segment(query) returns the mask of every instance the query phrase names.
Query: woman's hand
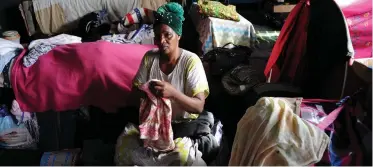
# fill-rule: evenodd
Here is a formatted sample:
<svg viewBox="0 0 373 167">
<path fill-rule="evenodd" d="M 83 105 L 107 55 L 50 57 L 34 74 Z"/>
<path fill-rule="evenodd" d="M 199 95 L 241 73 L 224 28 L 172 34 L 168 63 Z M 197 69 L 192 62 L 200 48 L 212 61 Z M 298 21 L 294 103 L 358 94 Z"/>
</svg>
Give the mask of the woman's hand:
<svg viewBox="0 0 373 167">
<path fill-rule="evenodd" d="M 153 87 L 153 90 L 151 89 L 154 95 L 155 94 L 157 96 L 167 98 L 173 98 L 176 93 L 176 89 L 169 83 L 164 81 L 154 81 L 151 83 L 151 87 Z"/>
</svg>

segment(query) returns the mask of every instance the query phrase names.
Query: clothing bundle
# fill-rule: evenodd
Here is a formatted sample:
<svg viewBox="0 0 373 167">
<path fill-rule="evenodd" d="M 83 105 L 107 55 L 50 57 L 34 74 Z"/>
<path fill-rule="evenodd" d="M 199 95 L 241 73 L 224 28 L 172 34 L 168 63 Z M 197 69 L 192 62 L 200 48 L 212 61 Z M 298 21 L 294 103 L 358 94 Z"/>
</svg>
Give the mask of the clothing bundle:
<svg viewBox="0 0 373 167">
<path fill-rule="evenodd" d="M 133 165 L 140 166 L 206 166 L 206 164 L 202 158 L 202 153 L 198 149 L 198 144 L 194 142 L 191 138 L 186 137 L 174 139 L 175 147 L 173 150 L 166 152 L 156 150 L 150 147 L 143 147 L 142 143 L 140 139 L 140 131 L 132 124 L 128 124 L 124 129 L 123 133 L 119 136 L 117 141 L 115 155 L 115 164 L 119 166 L 129 166 Z"/>
<path fill-rule="evenodd" d="M 28 47 L 29 50 L 26 56 L 23 57 L 23 64 L 25 67 L 29 67 L 33 65 L 38 59 L 41 56 L 47 53 L 57 46 L 60 45 L 70 44 L 77 43 L 81 43 L 81 38 L 79 37 L 65 34 L 61 34 L 47 39 L 41 39 L 33 41 L 32 41 Z"/>
<path fill-rule="evenodd" d="M 144 24 L 140 26 L 140 28 L 131 32 L 127 34 L 121 34 L 115 35 L 103 36 L 102 39 L 103 40 L 114 43 L 125 44 L 142 44 L 146 42 L 146 40 L 155 38 L 154 37 L 154 34 L 152 25 Z"/>
<path fill-rule="evenodd" d="M 240 19 L 239 15 L 236 10 L 236 6 L 232 5 L 225 5 L 220 2 L 216 1 L 208 0 L 198 0 L 199 12 L 203 15 L 210 17 L 213 17 L 227 20 L 240 21 Z"/>
</svg>

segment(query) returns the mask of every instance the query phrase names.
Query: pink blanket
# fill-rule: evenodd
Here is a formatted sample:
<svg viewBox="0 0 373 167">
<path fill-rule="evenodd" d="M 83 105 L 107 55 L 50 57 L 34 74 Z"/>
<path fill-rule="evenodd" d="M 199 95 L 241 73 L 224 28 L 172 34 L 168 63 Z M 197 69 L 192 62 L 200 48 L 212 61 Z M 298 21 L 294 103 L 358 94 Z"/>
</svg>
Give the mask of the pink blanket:
<svg viewBox="0 0 373 167">
<path fill-rule="evenodd" d="M 354 59 L 368 58 L 372 58 L 372 0 L 334 0 L 340 7 L 342 11 L 346 18 L 355 52 Z"/>
<path fill-rule="evenodd" d="M 83 105 L 85 106 L 92 105 L 100 108 L 108 112 L 114 112 L 117 108 L 125 106 L 127 97 L 132 88 L 132 81 L 139 67 L 142 58 L 145 53 L 155 47 L 154 45 L 119 44 L 115 44 L 107 42 L 95 42 L 91 43 L 72 44 L 57 47 L 45 55 L 41 56 L 35 64 L 28 68 L 23 66 L 22 61 L 25 51 L 16 59 L 12 68 L 11 83 L 13 87 L 16 99 L 22 111 L 37 112 L 43 112 L 48 110 L 63 111 L 72 109 L 76 109 Z"/>
</svg>

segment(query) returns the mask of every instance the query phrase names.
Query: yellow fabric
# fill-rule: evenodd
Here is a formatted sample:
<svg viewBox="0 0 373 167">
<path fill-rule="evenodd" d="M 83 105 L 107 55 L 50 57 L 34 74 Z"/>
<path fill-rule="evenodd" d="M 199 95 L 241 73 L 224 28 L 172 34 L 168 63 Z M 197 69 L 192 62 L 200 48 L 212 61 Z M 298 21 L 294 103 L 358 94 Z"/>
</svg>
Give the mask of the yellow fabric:
<svg viewBox="0 0 373 167">
<path fill-rule="evenodd" d="M 46 8 L 39 10 L 35 11 L 35 17 L 41 31 L 42 32 L 45 34 L 52 34 L 62 32 L 64 31 L 63 26 L 65 22 L 65 19 L 64 12 L 60 5 L 58 4 L 54 4 L 49 7 L 50 8 Z"/>
<path fill-rule="evenodd" d="M 132 156 L 132 151 L 135 150 L 140 147 L 143 147 L 143 144 L 139 137 L 139 130 L 133 125 L 131 124 L 126 126 L 122 134 L 118 137 L 117 142 L 115 154 L 115 161 L 116 165 L 122 166 L 133 165 L 132 162 L 133 157 Z M 194 146 L 193 146 L 190 138 L 185 137 L 183 138 L 178 138 L 174 140 L 175 144 L 175 149 L 171 152 L 177 152 L 180 160 L 180 164 L 183 165 L 191 165 L 187 163 L 191 163 L 189 158 L 190 154 L 190 152 Z"/>
<path fill-rule="evenodd" d="M 237 130 L 233 145 L 229 166 L 308 166 L 321 160 L 323 154 L 326 149 L 330 139 L 325 132 L 312 124 L 302 120 L 299 116 L 293 113 L 300 107 L 289 102 L 283 98 L 277 98 L 266 97 L 259 99 L 255 105 L 247 109 L 245 114 L 238 123 Z"/>
</svg>

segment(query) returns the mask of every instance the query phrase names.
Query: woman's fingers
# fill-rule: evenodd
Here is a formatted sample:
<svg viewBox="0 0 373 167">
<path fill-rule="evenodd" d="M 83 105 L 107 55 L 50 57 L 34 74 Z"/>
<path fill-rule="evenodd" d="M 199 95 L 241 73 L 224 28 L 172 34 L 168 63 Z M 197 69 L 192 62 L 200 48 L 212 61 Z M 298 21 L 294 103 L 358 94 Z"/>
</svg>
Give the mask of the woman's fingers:
<svg viewBox="0 0 373 167">
<path fill-rule="evenodd" d="M 153 81 L 155 85 L 159 86 L 163 86 L 165 84 L 161 81 Z"/>
<path fill-rule="evenodd" d="M 155 86 L 154 88 L 157 90 L 162 91 L 163 90 L 163 86 Z"/>
</svg>

